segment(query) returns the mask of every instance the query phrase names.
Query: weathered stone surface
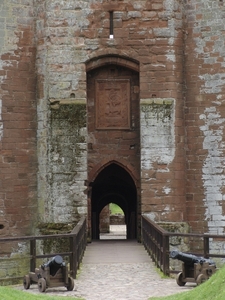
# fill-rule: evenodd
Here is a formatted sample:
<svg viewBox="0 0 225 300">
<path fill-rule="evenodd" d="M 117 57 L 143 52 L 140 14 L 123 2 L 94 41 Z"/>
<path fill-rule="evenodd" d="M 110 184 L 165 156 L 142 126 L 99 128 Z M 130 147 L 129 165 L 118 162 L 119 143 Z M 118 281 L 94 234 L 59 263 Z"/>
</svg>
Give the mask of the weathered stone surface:
<svg viewBox="0 0 225 300">
<path fill-rule="evenodd" d="M 92 1 L 64 0 L 13 1 L 2 0 L 0 6 L 0 210 L 0 236 L 32 234 L 37 228 L 37 222 L 46 223 L 75 224 L 82 215 L 87 215 L 91 229 L 92 210 L 90 185 L 107 165 L 112 162 L 117 164 L 130 175 L 136 188 L 136 203 L 134 212 L 136 229 L 142 213 L 146 213 L 157 221 L 187 221 L 192 231 L 224 234 L 225 197 L 224 182 L 224 132 L 225 120 L 224 97 L 225 69 L 224 34 L 224 2 L 207 0 L 166 0 L 160 1 L 98 0 Z M 101 88 L 96 90 L 96 80 L 105 80 L 128 83 L 129 91 L 123 87 L 109 114 L 107 101 L 114 92 L 101 92 Z M 110 12 L 113 12 L 113 22 L 110 26 Z"/>
<path fill-rule="evenodd" d="M 0 89 L 0 204 L 0 236 L 11 235 L 23 235 L 32 233 L 35 226 L 35 216 L 34 211 L 37 211 L 37 190 L 36 173 L 37 169 L 36 148 L 36 130 L 37 126 L 36 107 L 36 74 L 35 70 L 36 56 L 36 52 L 34 36 L 35 28 L 34 16 L 35 8 L 29 1 L 2 1 L 0 5 L 0 79 L 1 88 Z"/>
</svg>

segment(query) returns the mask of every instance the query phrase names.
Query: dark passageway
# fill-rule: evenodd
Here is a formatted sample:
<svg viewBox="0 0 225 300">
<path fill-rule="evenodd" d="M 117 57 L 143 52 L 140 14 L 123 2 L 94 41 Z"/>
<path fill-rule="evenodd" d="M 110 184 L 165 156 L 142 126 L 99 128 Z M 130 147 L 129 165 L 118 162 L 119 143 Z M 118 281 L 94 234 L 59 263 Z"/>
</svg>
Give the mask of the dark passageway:
<svg viewBox="0 0 225 300">
<path fill-rule="evenodd" d="M 99 239 L 100 235 L 99 228 L 99 216 L 101 211 L 104 207 L 110 203 L 114 203 L 121 207 L 124 212 L 125 216 L 126 229 L 127 235 L 127 239 L 135 239 L 137 235 L 137 220 L 137 193 L 135 185 L 133 180 L 127 171 L 115 163 L 113 163 L 103 169 L 96 178 L 92 185 L 92 196 L 91 200 L 92 206 L 92 239 Z"/>
</svg>

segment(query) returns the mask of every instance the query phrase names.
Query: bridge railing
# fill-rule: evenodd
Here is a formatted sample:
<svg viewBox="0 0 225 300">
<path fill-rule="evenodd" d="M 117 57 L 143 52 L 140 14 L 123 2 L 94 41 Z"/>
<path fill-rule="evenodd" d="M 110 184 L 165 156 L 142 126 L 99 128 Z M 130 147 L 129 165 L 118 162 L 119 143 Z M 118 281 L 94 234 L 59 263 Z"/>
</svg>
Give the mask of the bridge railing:
<svg viewBox="0 0 225 300">
<path fill-rule="evenodd" d="M 2 248 L 1 244 L 7 245 L 8 244 L 10 245 L 14 243 L 19 244 L 26 243 L 29 247 L 28 252 L 30 252 L 30 255 L 26 255 L 26 259 L 29 259 L 30 263 L 30 272 L 34 272 L 37 265 L 37 260 L 47 258 L 53 257 L 57 255 L 69 258 L 69 263 L 70 275 L 75 279 L 78 270 L 83 256 L 85 251 L 87 242 L 86 223 L 86 219 L 87 218 L 83 217 L 74 228 L 71 233 L 65 234 L 44 235 L 36 236 L 26 236 L 14 237 L 0 238 L 0 249 Z M 60 241 L 61 239 L 65 240 L 69 239 L 68 246 L 68 252 L 47 253 L 43 254 L 37 254 L 37 241 L 49 241 L 53 240 L 56 241 Z M 0 278 L 0 282 L 10 280 L 18 280 L 24 278 L 20 276 L 11 276 L 7 278 Z M 5 256 L 3 258 L 0 255 L 1 261 L 2 260 L 6 261 L 12 259 Z M 17 259 L 22 262 L 24 258 L 21 257 Z M 0 254 L 2 254 L 0 250 Z"/>
<path fill-rule="evenodd" d="M 169 275 L 171 273 L 177 273 L 178 271 L 171 268 L 169 255 L 170 251 L 170 237 L 179 237 L 188 240 L 188 242 L 191 246 L 195 245 L 197 250 L 195 253 L 191 253 L 197 255 L 207 258 L 225 258 L 225 254 L 212 253 L 210 249 L 210 243 L 215 242 L 219 244 L 225 242 L 225 235 L 200 234 L 169 232 L 164 229 L 146 216 L 142 215 L 142 243 L 156 265 L 165 275 Z M 219 253 L 219 247 L 218 248 Z"/>
</svg>

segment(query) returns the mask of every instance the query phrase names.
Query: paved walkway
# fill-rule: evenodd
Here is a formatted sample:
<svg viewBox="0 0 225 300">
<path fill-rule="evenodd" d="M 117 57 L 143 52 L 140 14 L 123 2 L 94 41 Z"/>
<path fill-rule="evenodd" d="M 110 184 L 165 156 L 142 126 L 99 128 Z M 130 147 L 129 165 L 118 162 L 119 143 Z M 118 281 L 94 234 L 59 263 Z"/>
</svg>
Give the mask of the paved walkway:
<svg viewBox="0 0 225 300">
<path fill-rule="evenodd" d="M 142 245 L 134 241 L 122 240 L 119 232 L 117 237 L 114 233 L 113 239 L 107 240 L 105 235 L 103 239 L 88 244 L 83 260 L 80 273 L 75 281 L 75 286 L 74 291 L 69 292 L 64 288 L 47 289 L 46 294 L 53 295 L 72 296 L 81 297 L 87 300 L 146 300 L 152 297 L 169 295 L 186 291 L 192 289 L 194 285 L 188 284 L 184 287 L 179 287 L 176 283 L 175 279 L 162 279 L 157 272 L 153 263 Z M 39 293 L 36 285 L 32 285 L 30 289 L 24 292 Z M 114 239 L 118 237 L 119 235 L 119 239 Z"/>
</svg>

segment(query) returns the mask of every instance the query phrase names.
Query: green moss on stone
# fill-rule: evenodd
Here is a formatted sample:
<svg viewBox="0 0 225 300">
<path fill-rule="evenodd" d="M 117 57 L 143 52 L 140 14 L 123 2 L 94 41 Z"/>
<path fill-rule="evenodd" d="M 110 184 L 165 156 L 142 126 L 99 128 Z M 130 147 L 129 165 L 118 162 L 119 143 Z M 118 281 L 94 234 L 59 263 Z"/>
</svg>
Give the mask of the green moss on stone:
<svg viewBox="0 0 225 300">
<path fill-rule="evenodd" d="M 41 235 L 50 235 L 55 234 L 53 235 L 62 234 L 66 234 L 71 232 L 75 226 L 77 224 L 70 223 L 72 224 L 62 223 L 41 223 L 37 226 L 40 230 Z M 43 249 L 43 253 L 47 253 L 49 254 L 53 253 L 68 252 L 70 247 L 70 243 L 69 238 L 62 238 L 58 239 L 56 238 L 52 239 L 53 238 L 45 240 L 44 240 L 42 244 Z"/>
<path fill-rule="evenodd" d="M 15 253 L 9 258 L 1 258 L 0 261 L 1 268 L 0 273 L 0 278 L 5 279 L 1 281 L 1 285 L 16 284 L 20 283 L 22 280 L 17 278 L 20 277 L 22 278 L 25 275 L 29 273 L 30 267 L 30 257 L 28 254 L 24 253 L 24 254 L 19 253 Z M 10 278 L 15 277 L 14 280 Z"/>
<path fill-rule="evenodd" d="M 40 233 L 43 235 L 57 234 L 70 233 L 75 226 L 75 224 L 71 223 L 72 224 L 62 223 L 39 223 L 37 227 L 40 229 Z"/>
<path fill-rule="evenodd" d="M 150 115 L 155 116 L 157 120 L 161 120 L 163 123 L 169 120 L 171 120 L 172 116 L 172 107 L 173 107 L 171 103 L 167 103 L 166 101 L 161 102 L 163 103 L 154 102 L 146 104 L 142 104 L 141 109 L 143 113 L 144 111 L 146 119 L 150 118 Z"/>
</svg>

